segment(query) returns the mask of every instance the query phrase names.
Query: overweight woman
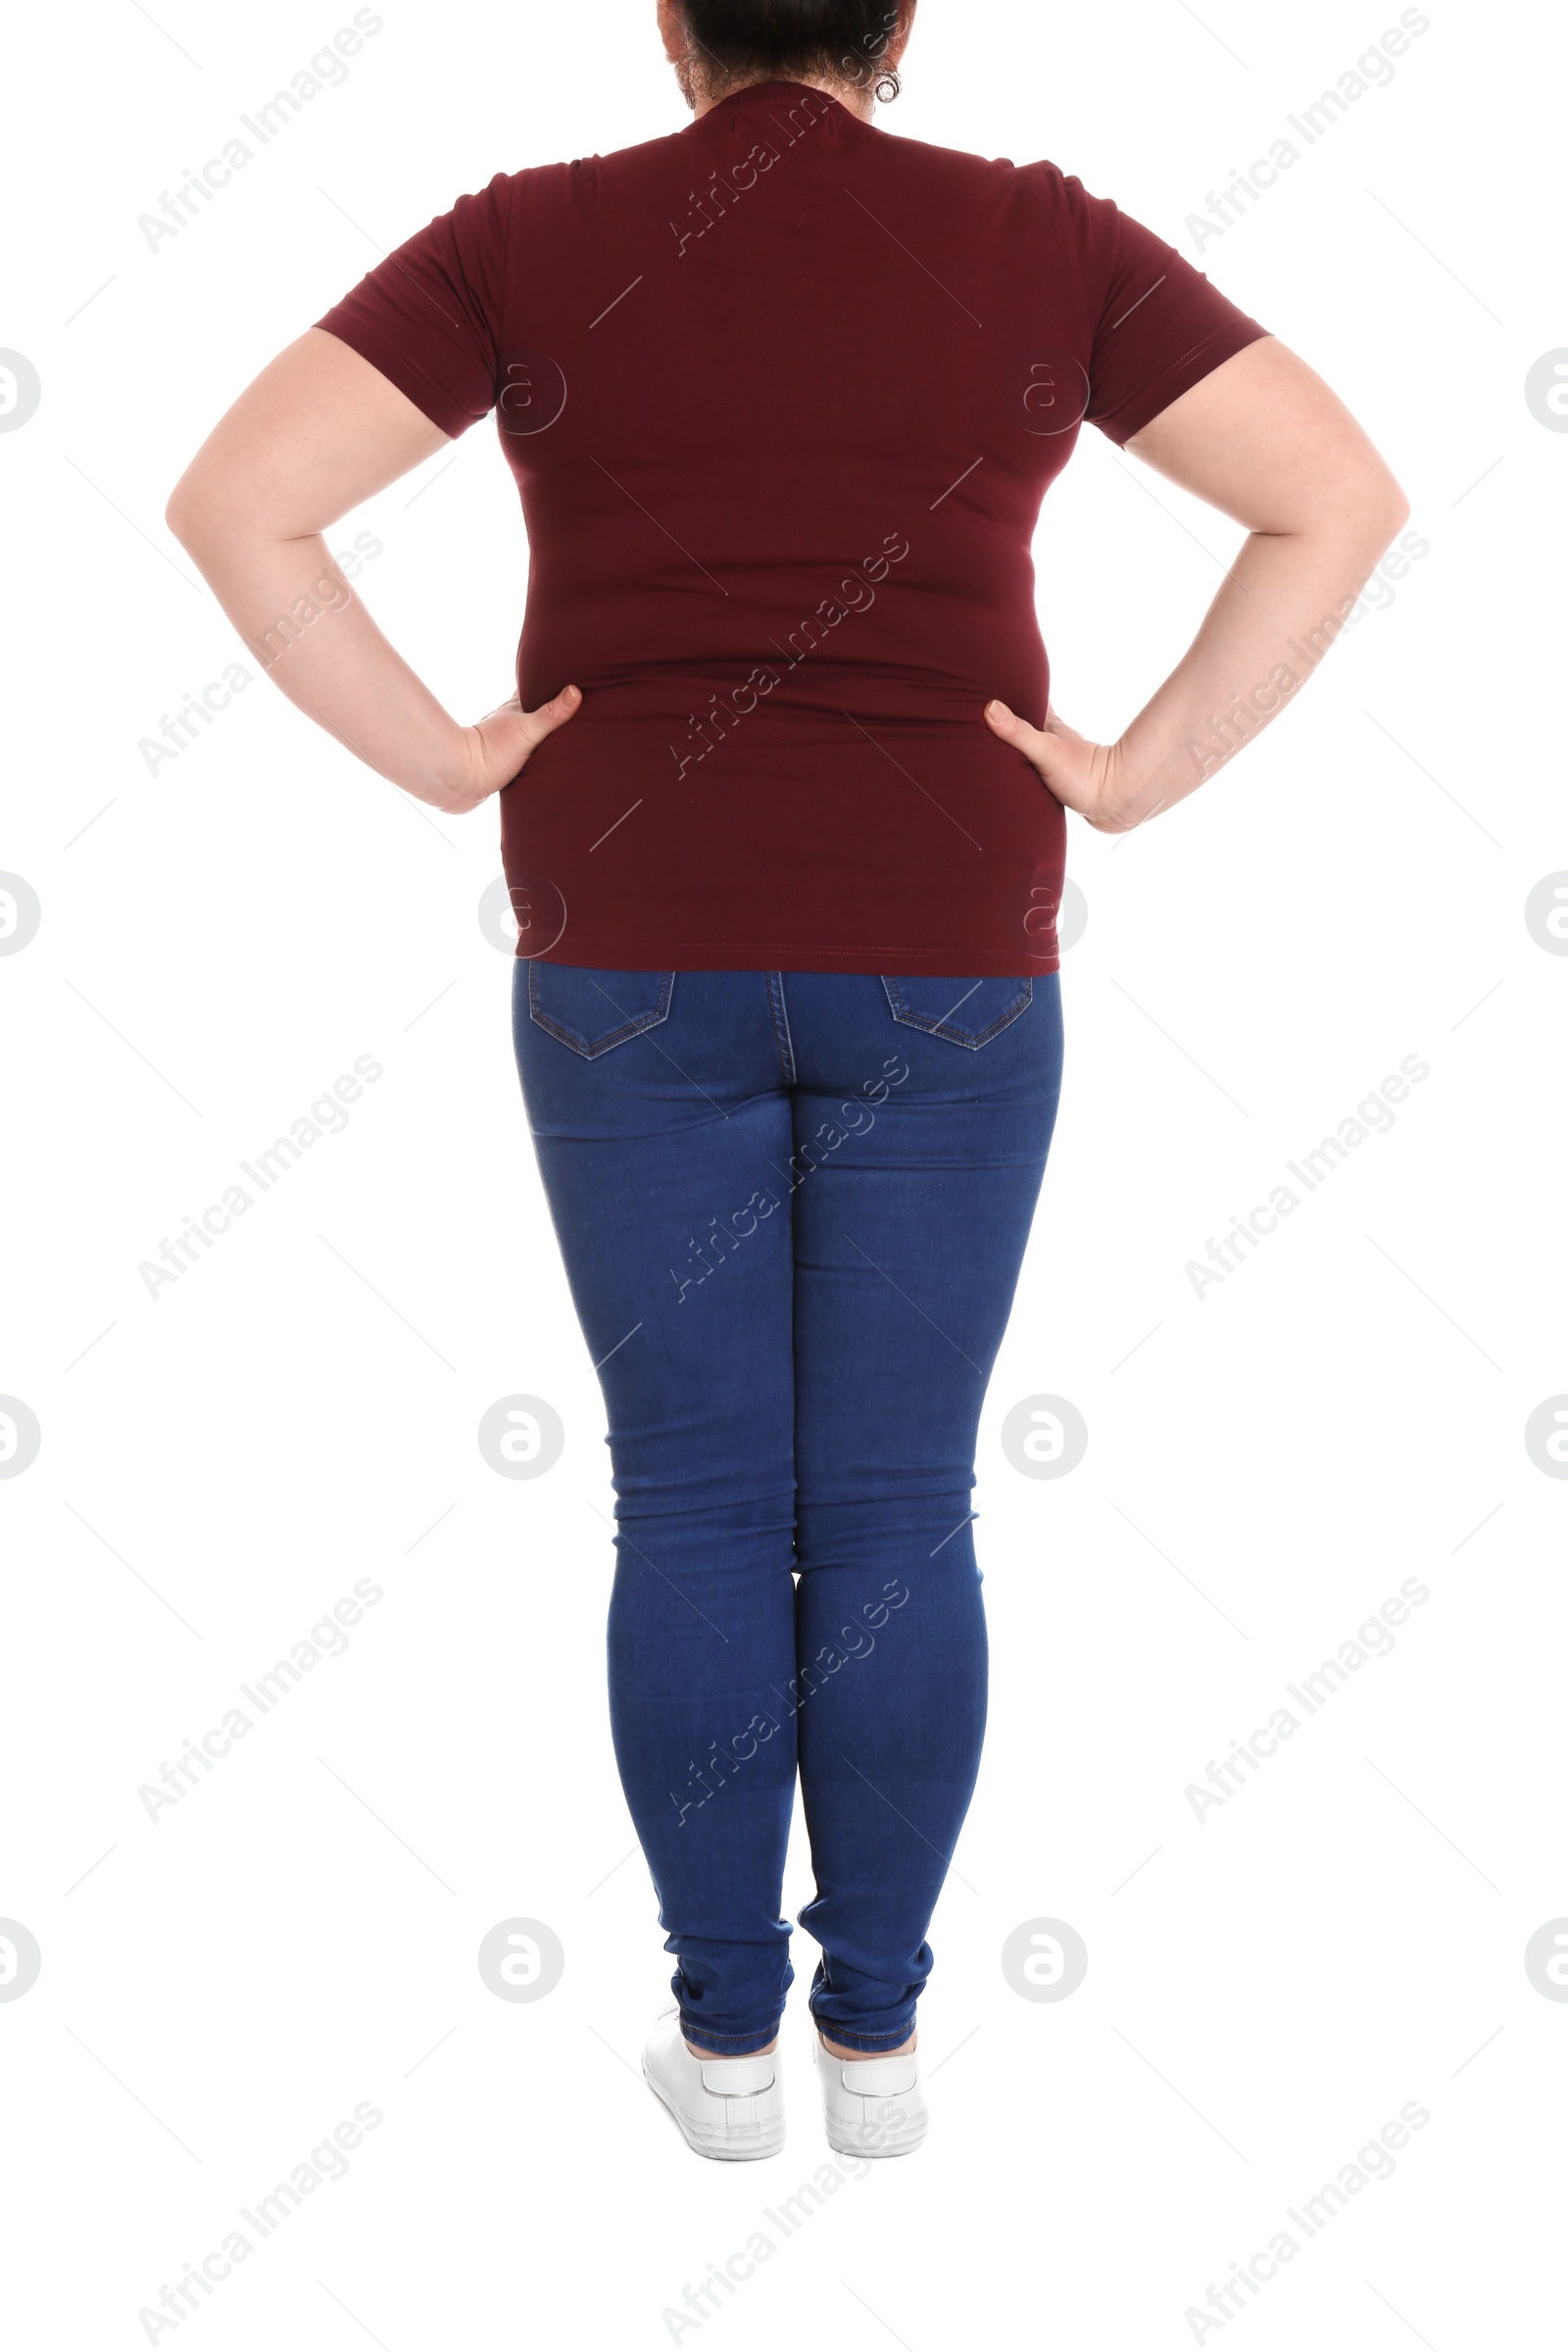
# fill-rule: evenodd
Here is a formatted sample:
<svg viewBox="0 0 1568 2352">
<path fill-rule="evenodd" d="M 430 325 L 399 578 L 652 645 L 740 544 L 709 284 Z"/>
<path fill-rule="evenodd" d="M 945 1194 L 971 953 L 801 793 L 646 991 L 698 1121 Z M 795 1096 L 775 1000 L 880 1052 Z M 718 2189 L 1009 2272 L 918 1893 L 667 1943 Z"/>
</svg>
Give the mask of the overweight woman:
<svg viewBox="0 0 1568 2352">
<path fill-rule="evenodd" d="M 1257 734 L 1304 682 L 1408 512 L 1396 480 L 1327 386 L 1155 235 L 1046 161 L 1017 167 L 893 136 L 877 125 L 913 25 L 914 0 L 660 0 L 658 25 L 693 121 L 626 151 L 503 173 L 417 233 L 269 367 L 218 425 L 172 494 L 168 520 L 281 690 L 390 784 L 452 815 L 495 802 L 517 925 L 515 1051 L 541 1176 L 607 1410 L 618 1518 L 608 1656 L 614 1749 L 676 1971 L 643 2064 L 692 2148 L 710 2158 L 766 2157 L 784 2142 L 777 2034 L 793 1974 L 781 1885 L 797 1777 L 810 1837 L 813 2050 L 833 2147 L 887 2157 L 916 2148 L 928 2128 L 914 2022 L 933 1959 L 926 1933 L 975 1783 L 986 1710 L 986 1629 L 970 1520 L 976 1428 L 1031 1227 L 1057 1107 L 1062 1043 L 1055 932 L 1067 811 L 1109 833 L 1170 810 Z M 1189 653 L 1113 744 L 1088 742 L 1054 714 L 1030 548 L 1042 500 L 1087 421 L 1248 532 Z M 514 697 L 474 725 L 452 717 L 377 629 L 320 534 L 491 414 L 520 496 L 531 555 Z"/>
</svg>

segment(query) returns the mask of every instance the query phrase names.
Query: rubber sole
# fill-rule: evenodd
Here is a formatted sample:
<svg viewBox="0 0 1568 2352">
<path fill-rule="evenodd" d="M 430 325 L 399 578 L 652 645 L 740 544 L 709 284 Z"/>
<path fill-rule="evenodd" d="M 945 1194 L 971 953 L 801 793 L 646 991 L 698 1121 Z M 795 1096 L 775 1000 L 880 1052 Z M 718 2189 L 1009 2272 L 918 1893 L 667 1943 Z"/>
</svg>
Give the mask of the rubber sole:
<svg viewBox="0 0 1568 2352">
<path fill-rule="evenodd" d="M 706 2133 L 691 2126 L 661 2085 L 644 2061 L 642 2070 L 645 2082 L 674 2122 L 687 2145 L 708 2160 L 744 2162 L 761 2160 L 781 2152 L 786 2138 L 783 2118 L 768 2124 L 721 2133 Z"/>
<path fill-rule="evenodd" d="M 928 2126 L 924 2121 L 917 2127 L 907 2127 L 896 2133 L 884 2132 L 875 2124 L 865 2127 L 865 2136 L 861 2137 L 838 2124 L 834 2119 L 824 2117 L 827 2143 L 836 2153 L 874 2160 L 903 2156 L 914 2152 L 922 2145 L 927 2134 Z"/>
</svg>

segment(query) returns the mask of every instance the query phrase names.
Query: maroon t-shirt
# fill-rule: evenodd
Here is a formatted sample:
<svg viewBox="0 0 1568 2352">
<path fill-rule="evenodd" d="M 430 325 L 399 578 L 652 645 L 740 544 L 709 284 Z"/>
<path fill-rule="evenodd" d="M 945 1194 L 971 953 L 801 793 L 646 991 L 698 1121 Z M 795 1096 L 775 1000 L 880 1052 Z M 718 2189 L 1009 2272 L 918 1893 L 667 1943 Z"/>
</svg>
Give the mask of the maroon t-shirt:
<svg viewBox="0 0 1568 2352">
<path fill-rule="evenodd" d="M 1021 756 L 990 733 L 982 707 L 997 695 L 1038 725 L 1048 710 L 1048 663 L 1036 617 L 1031 543 L 1045 490 L 1066 463 L 1085 417 L 1119 443 L 1263 331 L 1167 244 L 1046 162 L 1019 168 L 889 135 L 802 84 L 749 86 L 680 132 L 612 155 L 503 174 L 405 244 L 321 320 L 453 436 L 491 411 L 521 496 L 531 559 L 516 678 L 524 709 L 576 682 L 585 702 L 501 797 L 504 854 L 524 954 L 600 967 L 811 969 L 981 976 L 1052 972 L 1064 858 L 1064 813 Z"/>
</svg>

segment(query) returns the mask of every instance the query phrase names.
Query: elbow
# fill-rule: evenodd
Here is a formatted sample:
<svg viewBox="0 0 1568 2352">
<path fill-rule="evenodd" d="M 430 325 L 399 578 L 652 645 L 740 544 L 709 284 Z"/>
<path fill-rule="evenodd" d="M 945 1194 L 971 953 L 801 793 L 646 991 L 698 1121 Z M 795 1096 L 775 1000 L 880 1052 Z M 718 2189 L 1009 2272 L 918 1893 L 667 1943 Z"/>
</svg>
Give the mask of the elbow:
<svg viewBox="0 0 1568 2352">
<path fill-rule="evenodd" d="M 1337 545 L 1350 561 L 1364 561 L 1368 568 L 1380 559 L 1411 517 L 1410 503 L 1393 473 L 1381 466 L 1374 470 L 1359 471 L 1321 485 L 1314 514 L 1301 525 L 1309 533 Z"/>
<path fill-rule="evenodd" d="M 1399 483 L 1391 473 L 1387 477 L 1383 496 L 1379 506 L 1380 527 L 1384 533 L 1384 544 L 1388 545 L 1410 520 L 1412 512 L 1410 502 Z"/>
<path fill-rule="evenodd" d="M 1352 520 L 1369 542 L 1376 541 L 1376 555 L 1381 555 L 1410 519 L 1411 504 L 1392 471 L 1380 462 L 1348 486 L 1350 493 L 1347 508 L 1347 520 Z"/>
<path fill-rule="evenodd" d="M 198 459 L 188 467 L 170 494 L 165 509 L 166 526 L 202 571 L 213 562 L 230 559 L 236 552 L 308 535 L 305 531 L 288 529 L 279 519 L 274 509 L 230 468 L 205 465 Z"/>
<path fill-rule="evenodd" d="M 192 485 L 189 470 L 174 486 L 166 504 L 164 519 L 167 527 L 179 544 L 190 551 L 193 539 L 199 535 L 199 498 Z"/>
<path fill-rule="evenodd" d="M 165 522 L 172 535 L 199 565 L 203 550 L 225 538 L 231 538 L 246 520 L 245 505 L 235 494 L 235 485 L 221 473 L 193 461 L 171 492 L 165 511 Z"/>
</svg>

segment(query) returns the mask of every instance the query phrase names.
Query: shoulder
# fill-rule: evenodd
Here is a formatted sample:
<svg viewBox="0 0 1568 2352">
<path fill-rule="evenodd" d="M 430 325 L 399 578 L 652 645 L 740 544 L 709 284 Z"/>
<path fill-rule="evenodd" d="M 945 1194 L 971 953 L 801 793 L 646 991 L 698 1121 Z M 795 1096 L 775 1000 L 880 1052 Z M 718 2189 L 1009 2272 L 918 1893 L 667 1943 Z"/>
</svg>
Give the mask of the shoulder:
<svg viewBox="0 0 1568 2352">
<path fill-rule="evenodd" d="M 1081 182 L 1067 176 L 1054 161 L 1039 159 L 1020 164 L 1007 157 L 995 158 L 877 130 L 870 133 L 895 168 L 903 168 L 913 175 L 950 181 L 955 185 L 1059 201 L 1067 191 L 1081 189 Z"/>
<path fill-rule="evenodd" d="M 989 158 L 964 150 L 946 148 L 893 134 L 872 133 L 886 146 L 889 172 L 940 197 L 1051 227 L 1080 245 L 1102 224 L 1114 220 L 1115 206 L 1087 192 L 1081 179 L 1047 158 L 1018 163 L 1008 158 Z"/>
<path fill-rule="evenodd" d="M 689 154 L 693 141 L 693 127 L 687 124 L 678 130 L 605 153 L 595 152 L 569 160 L 531 166 L 510 174 L 500 174 L 495 185 L 506 184 L 513 200 L 525 204 L 587 199 L 676 165 L 683 154 Z"/>
</svg>

